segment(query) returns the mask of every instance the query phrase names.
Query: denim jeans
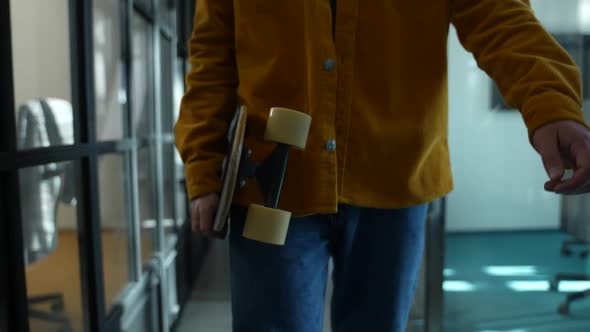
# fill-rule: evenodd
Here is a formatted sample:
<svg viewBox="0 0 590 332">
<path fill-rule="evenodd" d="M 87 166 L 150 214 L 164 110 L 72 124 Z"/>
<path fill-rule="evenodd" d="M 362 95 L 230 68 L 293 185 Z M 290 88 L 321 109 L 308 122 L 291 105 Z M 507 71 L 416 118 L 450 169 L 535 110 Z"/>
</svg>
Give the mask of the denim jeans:
<svg viewBox="0 0 590 332">
<path fill-rule="evenodd" d="M 341 205 L 336 215 L 317 215 L 291 219 L 285 246 L 270 245 L 247 239 L 242 236 L 246 209 L 234 208 L 230 229 L 230 258 L 233 328 L 233 332 L 322 332 L 329 258 L 333 257 L 334 269 L 332 277 L 334 287 L 331 305 L 332 332 L 365 331 L 394 332 L 405 331 L 413 299 L 423 252 L 425 221 L 427 205 L 401 209 L 373 209 Z"/>
</svg>

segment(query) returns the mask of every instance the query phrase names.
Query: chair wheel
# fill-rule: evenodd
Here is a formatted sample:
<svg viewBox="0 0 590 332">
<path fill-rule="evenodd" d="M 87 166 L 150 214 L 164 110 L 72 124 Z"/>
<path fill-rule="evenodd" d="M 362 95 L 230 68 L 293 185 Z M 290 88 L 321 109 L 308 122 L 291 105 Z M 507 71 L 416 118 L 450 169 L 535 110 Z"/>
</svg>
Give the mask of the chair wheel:
<svg viewBox="0 0 590 332">
<path fill-rule="evenodd" d="M 274 107 L 271 110 L 268 120 L 264 136 L 265 140 L 277 143 L 281 143 L 300 149 L 304 149 L 306 144 L 312 117 L 304 113 L 286 108 Z"/>
<path fill-rule="evenodd" d="M 569 313 L 569 307 L 568 303 L 564 302 L 565 303 L 561 303 L 558 308 L 558 312 L 563 315 L 568 315 Z"/>
<path fill-rule="evenodd" d="M 561 250 L 562 255 L 570 257 L 572 255 L 572 251 L 569 249 L 562 249 L 562 252 Z"/>
<path fill-rule="evenodd" d="M 291 216 L 291 213 L 283 210 L 269 208 L 259 205 L 253 204 L 248 207 L 248 212 L 244 227 L 243 236 L 249 239 L 271 244 L 280 245 L 284 245 Z"/>
</svg>

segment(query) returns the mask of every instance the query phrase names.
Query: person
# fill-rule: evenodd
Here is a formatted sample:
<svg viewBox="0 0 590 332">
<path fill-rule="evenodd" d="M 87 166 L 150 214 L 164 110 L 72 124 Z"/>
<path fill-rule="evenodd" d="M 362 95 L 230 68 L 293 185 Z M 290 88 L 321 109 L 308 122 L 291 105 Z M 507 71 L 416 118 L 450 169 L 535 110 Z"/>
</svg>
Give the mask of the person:
<svg viewBox="0 0 590 332">
<path fill-rule="evenodd" d="M 447 139 L 447 40 L 450 23 L 455 27 L 463 47 L 473 54 L 479 66 L 496 82 L 507 104 L 521 111 L 531 144 L 538 152 L 549 177 L 543 189 L 560 194 L 578 194 L 590 191 L 590 132 L 581 110 L 581 86 L 579 68 L 536 19 L 528 0 L 439 0 L 417 1 L 387 0 L 309 0 L 287 1 L 251 0 L 198 0 L 189 47 L 191 67 L 175 131 L 176 144 L 186 166 L 187 191 L 191 199 L 192 229 L 216 238 L 211 225 L 219 199 L 220 185 L 219 173 L 224 159 L 227 129 L 237 105 L 245 105 L 249 112 L 245 142 L 256 162 L 264 159 L 274 147 L 262 138 L 270 107 L 280 106 L 306 112 L 312 119 L 306 150 L 290 154 L 279 207 L 294 213 L 284 247 L 249 240 L 241 236 L 245 217 L 244 206 L 262 201 L 255 181 L 236 191 L 229 234 L 233 331 L 290 331 L 313 332 L 322 330 L 328 261 L 334 259 L 331 323 L 333 331 L 404 331 L 408 320 L 424 246 L 423 235 L 428 204 L 453 190 Z M 576 170 L 571 180 L 563 177 L 565 168 Z"/>
</svg>

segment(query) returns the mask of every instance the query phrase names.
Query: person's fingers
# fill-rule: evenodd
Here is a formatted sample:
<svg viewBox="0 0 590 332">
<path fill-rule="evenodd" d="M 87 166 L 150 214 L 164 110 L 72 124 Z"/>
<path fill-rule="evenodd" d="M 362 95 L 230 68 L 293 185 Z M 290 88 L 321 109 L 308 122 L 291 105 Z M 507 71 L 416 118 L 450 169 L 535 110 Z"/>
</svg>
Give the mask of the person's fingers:
<svg viewBox="0 0 590 332">
<path fill-rule="evenodd" d="M 544 188 L 547 191 L 554 191 L 556 186 L 559 184 L 559 180 L 555 181 L 554 180 L 550 180 L 545 183 Z"/>
<path fill-rule="evenodd" d="M 545 184 L 545 190 L 550 191 L 554 191 L 555 188 L 559 183 L 564 174 L 564 164 L 558 144 L 557 137 L 552 135 L 544 135 L 537 138 L 536 145 L 537 150 L 541 156 L 543 164 L 549 179 Z"/>
<path fill-rule="evenodd" d="M 571 194 L 584 189 L 590 179 L 590 148 L 584 144 L 578 143 L 571 146 L 571 154 L 576 163 L 575 172 L 572 178 L 557 185 L 554 189 L 556 193 Z"/>
<path fill-rule="evenodd" d="M 221 239 L 225 238 L 225 233 L 220 231 L 221 232 L 211 230 L 211 231 L 206 232 L 205 235 L 212 239 Z"/>
<path fill-rule="evenodd" d="M 572 178 L 557 185 L 554 189 L 555 192 L 561 194 L 571 194 L 582 191 L 587 185 L 587 181 L 590 177 L 590 167 L 581 168 L 577 169 Z"/>
<path fill-rule="evenodd" d="M 562 153 L 561 156 L 563 164 L 566 170 L 567 169 L 575 169 L 576 167 L 576 162 L 571 156 L 569 152 L 567 153 Z"/>
<path fill-rule="evenodd" d="M 227 234 L 228 227 L 227 222 L 224 227 L 221 231 L 215 232 L 214 233 L 214 237 L 221 239 L 225 238 L 225 237 Z"/>
<path fill-rule="evenodd" d="M 571 195 L 575 195 L 584 194 L 590 193 L 590 179 L 587 183 L 577 190 L 575 192 L 571 193 Z"/>
<path fill-rule="evenodd" d="M 586 194 L 590 192 L 590 185 L 588 185 L 581 187 L 575 191 L 571 191 L 559 193 L 557 193 L 565 196 L 573 196 L 582 194 Z"/>
<path fill-rule="evenodd" d="M 564 164 L 559 147 L 559 141 L 556 135 L 545 134 L 536 138 L 535 147 L 541 156 L 546 172 L 550 179 L 547 186 L 551 187 L 554 184 L 561 179 L 564 173 Z"/>
<path fill-rule="evenodd" d="M 560 179 L 554 180 L 550 180 L 545 183 L 545 190 L 554 192 L 556 186 L 567 181 L 573 177 L 575 165 L 571 167 L 567 167 L 564 171 L 563 175 Z"/>
<path fill-rule="evenodd" d="M 200 231 L 210 236 L 214 228 L 212 226 L 216 208 L 212 202 L 205 202 L 208 204 L 202 204 L 200 207 Z"/>
<path fill-rule="evenodd" d="M 198 232 L 199 230 L 200 213 L 199 212 L 199 205 L 198 203 L 193 201 L 191 204 L 191 221 L 192 231 L 194 232 Z"/>
</svg>

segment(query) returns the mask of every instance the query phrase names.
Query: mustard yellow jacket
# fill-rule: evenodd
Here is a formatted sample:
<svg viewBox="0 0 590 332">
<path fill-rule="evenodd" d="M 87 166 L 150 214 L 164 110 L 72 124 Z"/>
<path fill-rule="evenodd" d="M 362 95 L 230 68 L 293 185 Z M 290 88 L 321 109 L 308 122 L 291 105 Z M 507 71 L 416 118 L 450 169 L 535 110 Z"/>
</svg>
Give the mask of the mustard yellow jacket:
<svg viewBox="0 0 590 332">
<path fill-rule="evenodd" d="M 312 124 L 305 152 L 291 152 L 279 207 L 299 215 L 336 212 L 338 202 L 380 208 L 401 208 L 432 201 L 450 192 L 453 187 L 447 138 L 447 40 L 450 24 L 454 24 L 463 47 L 474 54 L 478 64 L 498 85 L 507 103 L 520 111 L 530 135 L 538 127 L 551 121 L 569 119 L 584 123 L 581 107 L 581 87 L 579 70 L 568 55 L 543 28 L 526 2 L 522 0 L 338 0 L 334 32 L 330 0 L 198 0 L 192 37 L 189 44 L 191 68 L 186 80 L 188 86 L 175 129 L 176 145 L 186 165 L 187 190 L 191 199 L 220 189 L 219 173 L 224 155 L 226 130 L 238 104 L 246 105 L 249 111 L 246 145 L 253 150 L 253 160 L 261 161 L 275 147 L 263 140 L 267 116 L 272 106 L 292 108 L 312 115 Z M 256 182 L 251 182 L 236 193 L 236 201 L 241 203 L 262 202 Z"/>
</svg>

